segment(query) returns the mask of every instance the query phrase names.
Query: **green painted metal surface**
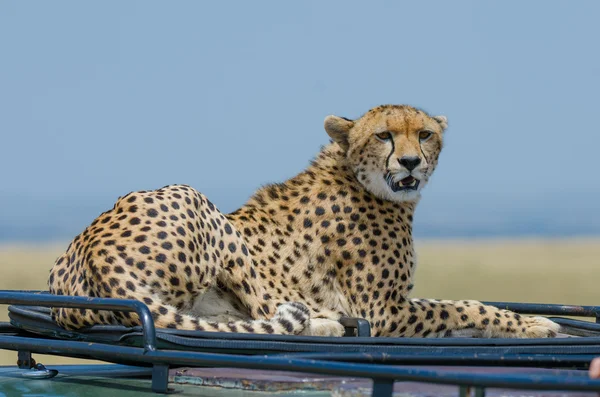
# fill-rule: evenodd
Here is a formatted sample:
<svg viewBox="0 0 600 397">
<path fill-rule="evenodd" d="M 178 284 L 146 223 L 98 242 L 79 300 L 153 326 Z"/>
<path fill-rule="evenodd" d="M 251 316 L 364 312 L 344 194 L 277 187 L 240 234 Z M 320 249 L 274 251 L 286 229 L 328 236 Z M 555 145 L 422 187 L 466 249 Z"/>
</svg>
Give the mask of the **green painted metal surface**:
<svg viewBox="0 0 600 397">
<path fill-rule="evenodd" d="M 0 367 L 0 397 L 26 396 L 32 397 L 133 397 L 159 395 L 151 392 L 150 369 L 123 366 L 119 365 L 80 365 L 62 366 L 58 365 L 50 367 L 59 371 L 58 375 L 51 379 L 25 379 L 22 374 L 25 370 L 19 369 L 15 366 L 9 366 Z M 306 390 L 256 391 L 247 390 L 237 387 L 232 388 L 216 384 L 211 386 L 192 381 L 190 378 L 177 380 L 171 377 L 170 387 L 179 397 L 196 396 L 223 397 L 254 396 L 258 397 L 267 396 L 298 396 L 323 397 L 331 395 L 329 391 Z"/>
</svg>

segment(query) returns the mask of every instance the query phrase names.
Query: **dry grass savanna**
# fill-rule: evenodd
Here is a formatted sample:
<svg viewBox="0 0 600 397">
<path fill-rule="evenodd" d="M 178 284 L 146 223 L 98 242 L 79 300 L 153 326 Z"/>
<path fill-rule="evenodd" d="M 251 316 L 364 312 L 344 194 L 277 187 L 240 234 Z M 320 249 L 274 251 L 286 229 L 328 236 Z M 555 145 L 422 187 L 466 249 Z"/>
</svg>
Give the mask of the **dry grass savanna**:
<svg viewBox="0 0 600 397">
<path fill-rule="evenodd" d="M 459 240 L 417 240 L 417 247 L 419 263 L 413 296 L 450 299 L 473 299 L 495 301 L 511 301 L 592 305 L 600 305 L 600 294 L 596 285 L 600 279 L 600 238 L 580 239 Z M 48 272 L 54 260 L 66 246 L 65 244 L 12 244 L 0 246 L 0 289 L 45 289 Z M 15 364 L 16 352 L 0 351 L 0 365 Z M 38 360 L 45 363 L 65 363 L 75 361 L 57 357 L 46 357 L 35 355 Z M 6 308 L 0 305 L 0 321 L 7 321 Z"/>
</svg>

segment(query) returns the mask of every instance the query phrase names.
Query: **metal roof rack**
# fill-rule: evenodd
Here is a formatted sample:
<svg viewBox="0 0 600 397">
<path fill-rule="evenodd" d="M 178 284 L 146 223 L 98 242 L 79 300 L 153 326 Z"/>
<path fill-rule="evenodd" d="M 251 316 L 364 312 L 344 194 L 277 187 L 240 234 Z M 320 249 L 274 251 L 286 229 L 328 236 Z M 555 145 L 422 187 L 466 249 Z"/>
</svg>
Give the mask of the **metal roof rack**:
<svg viewBox="0 0 600 397">
<path fill-rule="evenodd" d="M 600 324 L 562 318 L 554 319 L 575 333 L 586 333 L 586 337 L 523 340 L 507 339 L 490 340 L 453 338 L 441 339 L 379 338 L 353 337 L 336 338 L 210 333 L 200 333 L 197 339 L 194 331 L 156 330 L 148 306 L 138 301 L 116 299 L 58 296 L 38 292 L 0 291 L 0 304 L 31 306 L 79 308 L 133 312 L 138 313 L 142 324 L 134 329 L 127 329 L 124 343 L 88 343 L 86 334 L 43 335 L 13 324 L 0 324 L 0 349 L 17 350 L 21 368 L 30 368 L 35 365 L 30 354 L 37 353 L 103 360 L 109 362 L 152 367 L 152 390 L 159 393 L 168 392 L 168 368 L 183 366 L 221 366 L 252 369 L 296 371 L 329 375 L 360 377 L 373 379 L 372 396 L 392 396 L 394 381 L 412 381 L 459 386 L 460 395 L 467 395 L 469 388 L 474 388 L 476 396 L 484 396 L 486 388 L 499 388 L 539 390 L 600 391 L 600 380 L 589 379 L 584 371 L 566 374 L 559 371 L 547 374 L 514 372 L 498 374 L 480 373 L 468 373 L 446 368 L 400 367 L 396 365 L 424 366 L 431 365 L 459 366 L 472 365 L 484 366 L 559 368 L 587 369 L 592 358 L 600 354 Z M 531 314 L 593 317 L 599 323 L 600 307 L 488 302 L 493 305 L 525 314 Z M 364 319 L 349 319 L 344 321 L 348 335 L 365 333 Z M 185 345 L 179 350 L 173 341 L 189 343 L 195 341 L 195 352 Z M 239 353 L 231 355 L 232 344 Z M 79 339 L 62 339 L 64 335 Z M 166 347 L 160 346 L 166 342 L 171 342 Z M 257 354 L 258 350 L 269 354 Z"/>
</svg>

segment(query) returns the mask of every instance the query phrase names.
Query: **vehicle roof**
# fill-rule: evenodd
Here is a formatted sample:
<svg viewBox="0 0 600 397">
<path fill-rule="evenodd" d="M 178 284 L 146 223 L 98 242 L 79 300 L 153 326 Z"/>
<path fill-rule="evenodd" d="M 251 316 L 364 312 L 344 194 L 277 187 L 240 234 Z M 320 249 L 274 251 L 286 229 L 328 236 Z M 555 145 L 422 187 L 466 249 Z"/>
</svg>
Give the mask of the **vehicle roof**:
<svg viewBox="0 0 600 397">
<path fill-rule="evenodd" d="M 367 379 L 318 375 L 294 372 L 270 371 L 224 368 L 179 368 L 169 371 L 170 387 L 175 390 L 178 396 L 212 396 L 217 397 L 242 396 L 281 396 L 285 395 L 319 397 L 334 394 L 340 396 L 371 396 L 371 381 Z M 22 374 L 27 371 L 13 366 L 0 366 L 0 395 L 34 395 L 40 397 L 105 396 L 115 392 L 115 396 L 132 397 L 152 395 L 150 390 L 151 378 L 151 369 L 113 364 L 96 365 L 59 365 L 50 367 L 59 371 L 56 377 L 49 379 L 25 379 Z M 454 386 L 429 384 L 413 382 L 397 382 L 393 390 L 405 397 L 434 395 L 439 396 L 456 396 L 458 389 Z M 594 392 L 527 391 L 527 396 L 540 397 L 551 397 L 566 396 L 570 397 L 597 396 Z M 486 389 L 486 396 L 520 396 L 524 391 L 512 390 Z M 515 370 L 501 367 L 491 368 L 478 368 L 460 367 L 464 371 L 500 373 Z M 524 367 L 523 371 L 538 372 L 550 371 Z"/>
</svg>

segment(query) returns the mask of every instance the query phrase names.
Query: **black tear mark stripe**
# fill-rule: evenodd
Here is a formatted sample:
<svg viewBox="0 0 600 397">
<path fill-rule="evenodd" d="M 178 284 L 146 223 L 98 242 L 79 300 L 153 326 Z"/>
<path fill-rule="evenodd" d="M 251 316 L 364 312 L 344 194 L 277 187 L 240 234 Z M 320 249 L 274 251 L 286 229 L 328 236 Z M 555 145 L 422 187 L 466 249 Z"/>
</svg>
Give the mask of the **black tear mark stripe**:
<svg viewBox="0 0 600 397">
<path fill-rule="evenodd" d="M 389 171 L 389 162 L 391 157 L 395 151 L 395 145 L 393 137 L 388 141 L 390 141 L 392 145 L 392 149 L 386 160 L 386 167 Z"/>
<path fill-rule="evenodd" d="M 424 159 L 428 162 L 429 162 L 429 161 L 426 156 L 424 152 L 423 151 L 421 142 L 419 142 L 419 148 L 422 154 Z"/>
<path fill-rule="evenodd" d="M 426 163 L 430 163 L 429 159 L 427 157 L 424 152 L 422 148 L 422 142 L 419 142 L 419 147 L 424 159 L 426 159 L 424 160 L 428 162 Z"/>
</svg>

